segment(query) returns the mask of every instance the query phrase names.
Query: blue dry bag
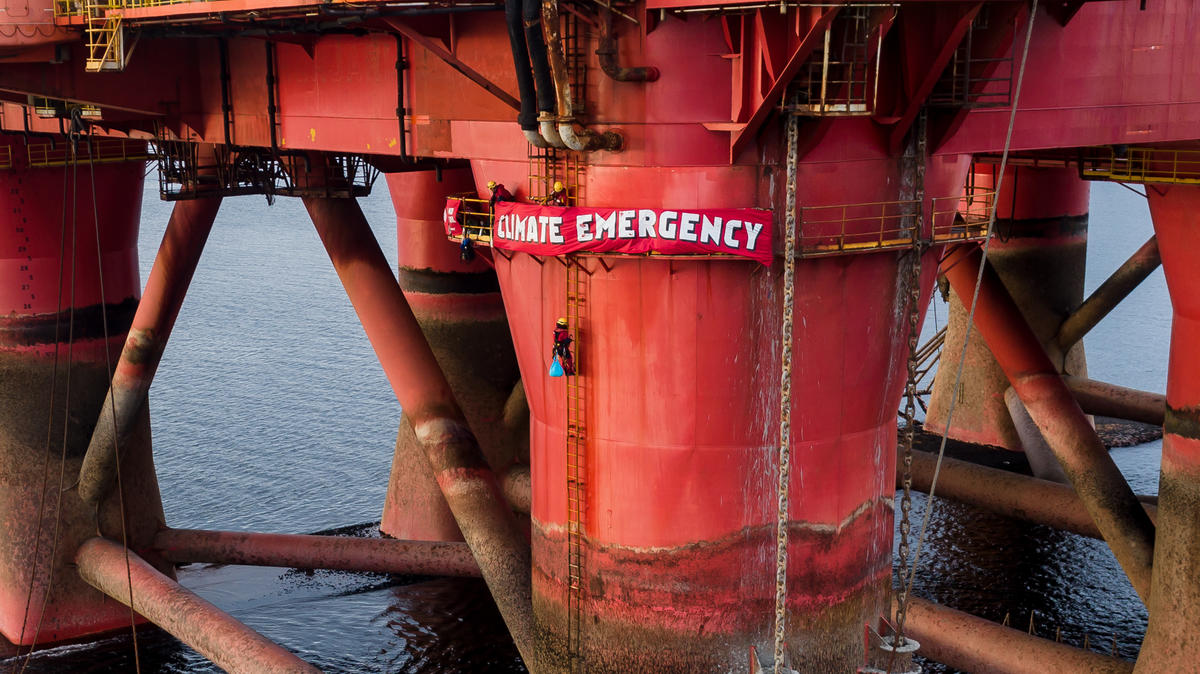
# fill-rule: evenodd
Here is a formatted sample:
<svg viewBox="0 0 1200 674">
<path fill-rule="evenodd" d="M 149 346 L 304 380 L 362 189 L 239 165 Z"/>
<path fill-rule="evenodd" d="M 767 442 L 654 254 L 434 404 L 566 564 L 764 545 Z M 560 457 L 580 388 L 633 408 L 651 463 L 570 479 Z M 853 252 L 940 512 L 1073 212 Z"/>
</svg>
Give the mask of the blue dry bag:
<svg viewBox="0 0 1200 674">
<path fill-rule="evenodd" d="M 549 370 L 549 377 L 560 377 L 564 376 L 564 371 L 560 362 L 559 357 L 555 355 Z"/>
</svg>

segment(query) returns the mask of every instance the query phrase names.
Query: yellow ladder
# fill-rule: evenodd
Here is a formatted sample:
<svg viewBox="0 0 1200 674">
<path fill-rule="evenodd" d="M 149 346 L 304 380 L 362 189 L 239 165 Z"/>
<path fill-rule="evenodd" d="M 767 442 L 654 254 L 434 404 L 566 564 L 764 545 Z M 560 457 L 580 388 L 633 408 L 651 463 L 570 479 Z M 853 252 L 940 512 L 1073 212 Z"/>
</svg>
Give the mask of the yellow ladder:
<svg viewBox="0 0 1200 674">
<path fill-rule="evenodd" d="M 84 68 L 87 72 L 122 71 L 125 65 L 124 36 L 121 15 L 107 16 L 108 10 L 123 8 L 123 0 L 87 0 L 84 7 L 86 42 L 88 53 Z"/>
<path fill-rule="evenodd" d="M 587 472 L 586 387 L 581 375 L 583 323 L 586 318 L 588 275 L 579 259 L 573 256 L 567 256 L 567 316 L 569 329 L 574 339 L 573 348 L 575 373 L 567 376 L 566 465 L 567 482 L 568 592 L 567 608 L 568 618 L 567 630 L 569 666 L 571 672 L 584 672 L 584 661 L 581 642 L 582 604 L 585 577 L 583 539 L 586 517 Z"/>
</svg>

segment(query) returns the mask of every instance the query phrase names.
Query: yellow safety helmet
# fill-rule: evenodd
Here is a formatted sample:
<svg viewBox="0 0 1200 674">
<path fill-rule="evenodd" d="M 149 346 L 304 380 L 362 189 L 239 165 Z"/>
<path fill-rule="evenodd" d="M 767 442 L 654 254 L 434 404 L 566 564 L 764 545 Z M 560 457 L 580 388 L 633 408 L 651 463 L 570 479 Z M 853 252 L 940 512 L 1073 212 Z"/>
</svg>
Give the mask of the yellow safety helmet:
<svg viewBox="0 0 1200 674">
<path fill-rule="evenodd" d="M 564 317 L 559 317 L 556 322 L 556 327 L 566 328 L 568 325 L 568 320 Z"/>
<path fill-rule="evenodd" d="M 560 181 L 556 181 L 553 185 L 553 192 L 559 192 L 565 190 L 564 184 Z"/>
<path fill-rule="evenodd" d="M 487 182 L 487 188 L 490 190 L 494 190 L 497 186 L 497 182 L 493 180 Z"/>
</svg>

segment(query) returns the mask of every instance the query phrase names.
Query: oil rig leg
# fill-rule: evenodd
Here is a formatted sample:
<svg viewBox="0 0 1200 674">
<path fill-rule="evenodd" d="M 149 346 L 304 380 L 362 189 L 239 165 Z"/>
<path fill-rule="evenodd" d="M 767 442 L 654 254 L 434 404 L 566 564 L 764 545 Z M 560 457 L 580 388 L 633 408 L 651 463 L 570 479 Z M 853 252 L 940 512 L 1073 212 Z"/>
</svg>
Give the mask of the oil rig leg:
<svg viewBox="0 0 1200 674">
<path fill-rule="evenodd" d="M 114 447 L 123 446 L 146 397 L 221 203 L 221 198 L 202 198 L 176 202 L 119 359 L 115 367 L 110 393 L 104 400 L 79 475 L 79 496 L 87 503 L 94 504 L 107 495 L 115 481 L 116 467 Z"/>
<path fill-rule="evenodd" d="M 1161 249 L 1164 269 L 1173 307 L 1173 318 L 1167 388 L 1167 402 L 1159 492 L 1158 534 L 1156 539 L 1153 576 L 1149 601 L 1149 624 L 1137 665 L 1138 672 L 1193 671 L 1200 658 L 1200 637 L 1194 630 L 1200 619 L 1200 488 L 1200 267 L 1196 260 L 1197 215 L 1200 211 L 1200 187 L 1186 186 L 1148 189 L 1150 208 Z"/>
<path fill-rule="evenodd" d="M 1060 324 L 1082 301 L 1087 238 L 1089 184 L 1081 180 L 1073 169 L 1014 167 L 1007 170 L 997 202 L 995 234 L 989 248 L 989 261 L 1019 307 L 1022 316 L 1042 344 L 1051 344 Z M 943 352 L 954 357 L 943 361 L 934 383 L 925 425 L 926 430 L 964 441 L 1021 451 L 1022 445 L 1003 398 L 1009 382 L 979 334 L 972 333 L 950 429 L 946 427 L 957 363 L 967 332 L 967 313 L 952 292 L 949 302 L 948 330 Z M 1059 371 L 1086 377 L 1086 365 L 1082 344 L 1066 351 L 1065 356 L 1050 348 L 1051 358 Z M 974 177 L 976 189 L 987 189 L 995 184 L 996 165 L 977 165 Z"/>
<path fill-rule="evenodd" d="M 320 671 L 164 575 L 143 559 L 118 543 L 102 538 L 93 538 L 81 544 L 75 556 L 79 576 L 97 590 L 133 609 L 231 674 L 316 674 Z"/>
<path fill-rule="evenodd" d="M 399 283 L 491 468 L 500 475 L 517 459 L 528 464 L 528 436 L 517 439 L 504 422 L 504 409 L 519 375 L 495 271 L 479 253 L 470 261 L 461 260 L 459 247 L 446 239 L 442 218 L 446 196 L 476 190 L 470 168 L 442 169 L 439 179 L 432 169 L 390 174 L 386 177 L 397 216 Z M 414 433 L 408 414 L 402 415 L 381 523 L 381 532 L 400 539 L 452 541 L 463 539 Z"/>
<path fill-rule="evenodd" d="M 994 270 L 987 266 L 983 272 L 974 319 L 976 328 L 1062 466 L 1063 470 L 1143 601 L 1149 597 L 1151 565 L 1155 534 L 1153 525 L 1063 380 L 1032 328 L 1027 325 L 1017 305 Z M 976 245 L 961 245 L 947 253 L 942 266 L 953 290 L 969 312 L 982 260 L 982 250 Z"/>
<path fill-rule="evenodd" d="M 71 487 L 108 387 L 105 346 L 116 360 L 138 299 L 137 234 L 145 164 L 141 160 L 91 166 L 27 166 L 22 161 L 28 154 L 19 136 L 1 138 L 18 165 L 0 172 L 0 193 L 5 201 L 0 240 L 14 243 L 0 252 L 0 468 L 4 482 L 0 490 L 0 634 L 17 645 L 48 644 L 130 626 L 130 613 L 84 583 L 70 566 L 77 546 L 100 530 L 117 539 L 122 532 L 117 492 L 91 506 Z M 163 523 L 163 513 L 152 459 L 148 411 L 144 407 L 131 417 L 129 434 L 120 449 L 126 532 L 131 547 L 146 546 Z M 104 295 L 100 295 L 99 261 L 103 261 Z M 97 215 L 102 258 L 97 256 Z M 95 205 L 90 171 L 95 170 Z M 61 150 L 67 139 L 56 139 Z"/>
<path fill-rule="evenodd" d="M 472 550 L 517 647 L 531 671 L 541 671 L 534 649 L 529 544 L 523 535 L 447 381 L 357 202 L 353 199 L 305 197 L 305 205 L 395 393 L 410 422 L 458 526 Z"/>
</svg>

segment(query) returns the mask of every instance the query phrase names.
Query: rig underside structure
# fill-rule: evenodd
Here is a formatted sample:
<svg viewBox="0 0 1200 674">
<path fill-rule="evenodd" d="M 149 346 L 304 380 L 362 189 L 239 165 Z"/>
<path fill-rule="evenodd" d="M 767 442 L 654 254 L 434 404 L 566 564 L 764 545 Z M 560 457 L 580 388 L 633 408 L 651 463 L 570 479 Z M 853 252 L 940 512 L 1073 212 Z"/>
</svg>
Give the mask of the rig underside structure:
<svg viewBox="0 0 1200 674">
<path fill-rule="evenodd" d="M 844 1 L 618 0 L 8 0 L 0 25 L 0 629 L 18 647 L 44 646 L 152 622 L 233 673 L 315 669 L 174 582 L 176 563 L 211 562 L 473 576 L 484 580 L 531 672 L 912 672 L 911 651 L 965 670 L 1190 672 L 1200 658 L 1200 258 L 1200 115 L 1200 5 L 1189 0 Z M 171 529 L 164 520 L 151 449 L 147 392 L 224 196 L 301 197 L 403 409 L 379 540 Z M 1012 515 L 1104 539 L 1150 614 L 1137 664 L 1046 640 L 910 597 L 910 489 L 929 481 L 932 466 L 912 449 L 917 378 L 929 354 L 917 338 L 935 283 L 946 281 L 953 297 L 944 363 L 965 353 L 961 381 L 945 366 L 930 399 L 926 430 L 1029 454 L 1037 479 L 943 461 L 943 493 Z M 1088 380 L 1080 338 L 1160 263 L 1174 308 L 1166 399 Z M 1144 183 L 1157 235 L 1089 299 L 1081 296 L 1091 180 Z M 1158 507 L 1139 503 L 1088 421 L 1092 412 L 1161 424 L 1164 438 Z M 138 277 L 136 240 L 146 162 L 174 210 L 145 286 Z M 386 183 L 396 208 L 399 270 L 390 268 L 355 199 Z M 900 519 L 900 582 L 894 585 L 892 548 Z M 897 442 L 896 409 L 910 422 Z"/>
</svg>

